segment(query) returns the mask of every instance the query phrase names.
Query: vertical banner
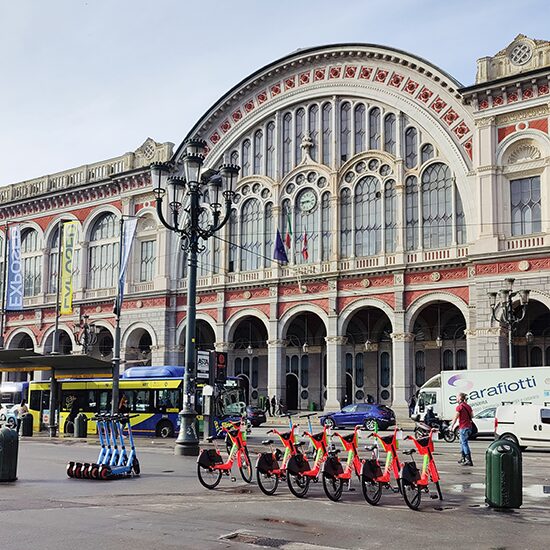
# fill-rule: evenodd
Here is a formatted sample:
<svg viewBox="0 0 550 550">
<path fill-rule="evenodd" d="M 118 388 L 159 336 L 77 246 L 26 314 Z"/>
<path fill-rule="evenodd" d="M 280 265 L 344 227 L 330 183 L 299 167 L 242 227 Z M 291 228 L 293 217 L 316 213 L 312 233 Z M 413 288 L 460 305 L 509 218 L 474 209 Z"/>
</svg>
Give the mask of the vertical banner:
<svg viewBox="0 0 550 550">
<path fill-rule="evenodd" d="M 23 280 L 21 266 L 21 237 L 20 228 L 18 225 L 10 228 L 8 244 L 9 250 L 8 255 L 7 290 L 6 310 L 15 311 L 23 309 Z"/>
<path fill-rule="evenodd" d="M 120 253 L 121 262 L 119 268 L 118 297 L 115 307 L 117 315 L 119 315 L 122 307 L 124 290 L 125 274 L 133 240 L 136 230 L 138 219 L 136 218 L 131 218 L 123 222 L 121 245 L 121 255 Z"/>
<path fill-rule="evenodd" d="M 60 315 L 72 314 L 73 286 L 72 282 L 74 250 L 76 246 L 78 221 L 71 221 L 63 224 L 62 229 L 62 241 L 59 253 L 62 253 L 61 262 L 60 285 Z"/>
</svg>

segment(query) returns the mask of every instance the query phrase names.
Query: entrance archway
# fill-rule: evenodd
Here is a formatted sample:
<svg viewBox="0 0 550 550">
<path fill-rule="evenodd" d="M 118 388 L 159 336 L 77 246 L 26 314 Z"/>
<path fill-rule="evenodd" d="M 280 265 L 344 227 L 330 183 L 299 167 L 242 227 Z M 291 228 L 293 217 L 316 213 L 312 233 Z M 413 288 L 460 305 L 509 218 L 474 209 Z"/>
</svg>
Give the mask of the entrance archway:
<svg viewBox="0 0 550 550">
<path fill-rule="evenodd" d="M 287 411 L 293 411 L 298 410 L 298 404 L 299 400 L 298 391 L 299 387 L 298 378 L 294 373 L 288 373 L 286 376 L 286 403 L 285 403 Z"/>
</svg>

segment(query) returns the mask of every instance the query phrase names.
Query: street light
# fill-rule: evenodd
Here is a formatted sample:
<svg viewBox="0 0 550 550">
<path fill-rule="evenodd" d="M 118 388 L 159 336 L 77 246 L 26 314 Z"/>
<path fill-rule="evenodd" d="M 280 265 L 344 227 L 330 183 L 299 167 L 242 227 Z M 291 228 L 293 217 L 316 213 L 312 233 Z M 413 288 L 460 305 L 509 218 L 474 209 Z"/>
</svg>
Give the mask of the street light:
<svg viewBox="0 0 550 550">
<path fill-rule="evenodd" d="M 83 352 L 86 356 L 97 342 L 98 336 L 98 328 L 96 325 L 88 323 L 89 315 L 83 315 L 79 325 L 75 329 L 74 334 L 76 342 L 83 348 Z"/>
<path fill-rule="evenodd" d="M 201 179 L 201 171 L 204 161 L 205 141 L 201 139 L 190 139 L 184 145 L 183 169 L 184 177 L 177 173 L 177 169 L 172 164 L 156 163 L 151 165 L 152 180 L 158 182 L 155 189 L 157 213 L 162 224 L 167 228 L 180 236 L 182 249 L 188 253 L 188 273 L 186 319 L 184 387 L 183 406 L 180 416 L 180 430 L 176 441 L 175 454 L 182 455 L 198 455 L 198 435 L 196 431 L 196 413 L 194 406 L 196 303 L 197 254 L 206 248 L 200 241 L 206 241 L 224 226 L 229 219 L 234 195 L 233 187 L 240 167 L 230 164 L 223 164 L 219 170 L 206 173 Z M 224 212 L 220 201 L 220 190 L 226 207 Z"/>
<path fill-rule="evenodd" d="M 488 292 L 490 303 L 492 318 L 496 321 L 508 328 L 508 345 L 509 367 L 513 367 L 513 357 L 512 352 L 513 340 L 512 336 L 516 326 L 524 319 L 527 309 L 529 298 L 530 290 L 524 289 L 517 291 L 513 291 L 514 278 L 505 278 L 506 287 L 498 292 Z M 521 309 L 519 313 L 516 313 L 513 306 L 513 299 L 519 295 Z M 497 316 L 497 311 L 500 307 L 500 312 Z M 497 302 L 497 295 L 499 299 Z"/>
</svg>

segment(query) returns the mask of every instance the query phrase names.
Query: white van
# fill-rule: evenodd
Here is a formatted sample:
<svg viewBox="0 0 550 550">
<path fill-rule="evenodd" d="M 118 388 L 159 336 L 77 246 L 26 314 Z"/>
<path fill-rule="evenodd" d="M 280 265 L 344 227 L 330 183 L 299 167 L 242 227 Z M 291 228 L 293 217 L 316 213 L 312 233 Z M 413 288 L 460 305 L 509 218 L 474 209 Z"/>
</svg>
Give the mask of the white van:
<svg viewBox="0 0 550 550">
<path fill-rule="evenodd" d="M 497 408 L 495 416 L 495 439 L 507 439 L 515 441 L 524 451 L 526 447 L 541 448 L 550 448 L 550 403 L 545 403 L 544 406 L 532 404 L 518 404 L 502 405 Z"/>
</svg>

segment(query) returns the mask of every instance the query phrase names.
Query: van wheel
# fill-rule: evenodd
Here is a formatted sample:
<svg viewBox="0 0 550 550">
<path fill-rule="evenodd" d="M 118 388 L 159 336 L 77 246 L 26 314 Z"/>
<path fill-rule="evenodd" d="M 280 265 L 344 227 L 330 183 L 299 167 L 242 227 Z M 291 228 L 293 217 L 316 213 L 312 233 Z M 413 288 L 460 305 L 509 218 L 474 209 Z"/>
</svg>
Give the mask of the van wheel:
<svg viewBox="0 0 550 550">
<path fill-rule="evenodd" d="M 504 433 L 506 434 L 501 435 L 499 439 L 511 441 L 518 445 L 521 451 L 525 451 L 527 447 L 525 446 L 520 445 L 518 438 L 513 434 L 509 433 Z"/>
<path fill-rule="evenodd" d="M 174 433 L 174 429 L 172 423 L 166 420 L 159 422 L 156 429 L 156 433 L 157 437 L 164 438 L 169 438 L 173 437 Z"/>
</svg>

